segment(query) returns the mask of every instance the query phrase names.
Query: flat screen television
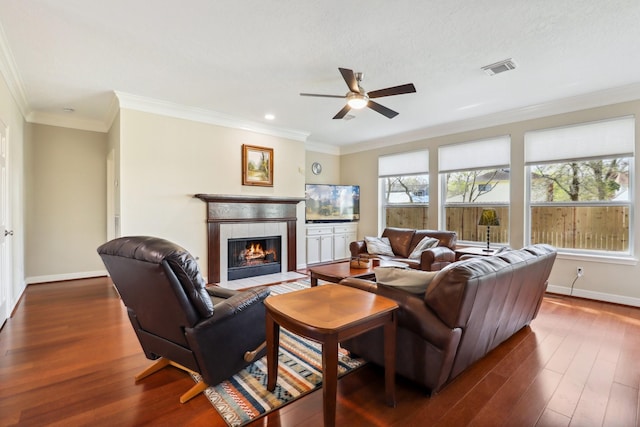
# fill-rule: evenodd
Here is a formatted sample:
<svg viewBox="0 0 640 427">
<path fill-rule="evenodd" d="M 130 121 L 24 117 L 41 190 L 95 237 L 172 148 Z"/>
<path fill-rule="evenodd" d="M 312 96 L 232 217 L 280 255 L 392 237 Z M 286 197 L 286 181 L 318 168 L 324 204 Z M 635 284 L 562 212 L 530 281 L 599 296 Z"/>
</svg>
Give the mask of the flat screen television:
<svg viewBox="0 0 640 427">
<path fill-rule="evenodd" d="M 305 194 L 306 198 L 305 218 L 307 223 L 351 222 L 359 220 L 359 210 L 360 188 L 356 185 L 306 184 Z"/>
</svg>

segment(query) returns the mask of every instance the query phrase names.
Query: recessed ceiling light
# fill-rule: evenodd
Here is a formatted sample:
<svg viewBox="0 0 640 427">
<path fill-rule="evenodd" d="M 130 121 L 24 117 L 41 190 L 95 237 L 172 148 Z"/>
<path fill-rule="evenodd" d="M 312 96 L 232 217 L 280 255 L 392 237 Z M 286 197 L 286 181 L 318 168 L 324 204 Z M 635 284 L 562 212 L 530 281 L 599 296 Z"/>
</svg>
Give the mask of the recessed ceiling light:
<svg viewBox="0 0 640 427">
<path fill-rule="evenodd" d="M 267 120 L 273 120 L 275 119 L 275 115 L 273 114 L 267 113 L 269 114 L 265 114 L 264 118 Z"/>
</svg>

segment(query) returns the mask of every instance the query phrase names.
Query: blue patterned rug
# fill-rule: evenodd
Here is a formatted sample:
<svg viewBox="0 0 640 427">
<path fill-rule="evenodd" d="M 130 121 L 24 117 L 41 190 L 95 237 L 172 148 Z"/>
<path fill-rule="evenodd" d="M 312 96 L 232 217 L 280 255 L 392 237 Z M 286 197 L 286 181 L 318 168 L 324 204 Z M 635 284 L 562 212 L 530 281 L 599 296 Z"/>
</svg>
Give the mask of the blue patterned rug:
<svg viewBox="0 0 640 427">
<path fill-rule="evenodd" d="M 253 363 L 228 380 L 207 389 L 204 393 L 229 426 L 235 427 L 242 426 L 320 387 L 322 383 L 322 370 L 321 345 L 312 341 L 297 336 L 282 328 L 280 338 L 278 378 L 275 390 L 271 392 L 266 390 L 267 373 L 266 356 Z M 338 375 L 340 377 L 365 364 L 362 359 L 352 359 L 345 350 L 340 349 Z M 270 286 L 272 295 L 295 291 L 309 287 L 308 281 L 299 281 Z"/>
</svg>

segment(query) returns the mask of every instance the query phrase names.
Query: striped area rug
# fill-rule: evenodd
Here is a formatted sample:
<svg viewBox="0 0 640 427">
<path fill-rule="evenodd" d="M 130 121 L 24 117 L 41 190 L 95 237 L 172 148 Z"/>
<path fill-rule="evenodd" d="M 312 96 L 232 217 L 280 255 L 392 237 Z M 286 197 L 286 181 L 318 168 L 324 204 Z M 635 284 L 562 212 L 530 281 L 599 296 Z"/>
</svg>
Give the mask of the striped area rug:
<svg viewBox="0 0 640 427">
<path fill-rule="evenodd" d="M 280 340 L 278 378 L 275 390 L 271 392 L 266 390 L 267 375 L 266 356 L 251 364 L 228 380 L 207 389 L 204 393 L 229 426 L 235 427 L 244 425 L 320 387 L 322 382 L 322 374 L 321 345 L 293 334 L 281 327 Z M 345 350 L 340 349 L 338 375 L 340 377 L 366 363 L 361 359 L 351 359 Z M 309 281 L 284 283 L 270 287 L 272 295 L 308 288 Z"/>
</svg>

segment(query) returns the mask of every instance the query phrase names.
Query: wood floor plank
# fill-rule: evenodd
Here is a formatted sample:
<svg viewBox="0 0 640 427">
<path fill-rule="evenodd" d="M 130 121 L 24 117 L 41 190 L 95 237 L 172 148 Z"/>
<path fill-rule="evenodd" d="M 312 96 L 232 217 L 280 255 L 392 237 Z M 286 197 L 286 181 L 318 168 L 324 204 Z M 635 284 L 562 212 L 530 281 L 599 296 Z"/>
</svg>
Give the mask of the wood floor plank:
<svg viewBox="0 0 640 427">
<path fill-rule="evenodd" d="M 576 425 L 638 426 L 640 367 L 636 357 L 640 352 L 640 309 L 568 297 L 549 296 L 544 299 L 537 319 L 469 368 L 436 395 L 430 398 L 423 388 L 401 377 L 397 378 L 397 408 L 384 405 L 384 377 L 382 369 L 370 364 L 342 378 L 338 385 L 337 425 L 354 426 L 457 426 L 478 425 L 559 426 Z M 125 426 L 152 425 L 227 426 L 203 395 L 183 404 L 178 403 L 178 397 L 194 384 L 185 373 L 169 367 L 135 384 L 133 376 L 149 365 L 117 295 L 105 277 L 29 286 L 15 312 L 0 332 L 0 426 L 60 425 Z M 312 393 L 250 424 L 254 426 L 322 426 L 322 393 Z"/>
<path fill-rule="evenodd" d="M 611 389 L 604 419 L 603 426 L 608 426 L 613 427 L 622 426 L 630 422 L 630 425 L 638 425 L 638 418 L 637 409 L 639 393 L 637 389 L 618 383 L 613 383 Z"/>
</svg>

